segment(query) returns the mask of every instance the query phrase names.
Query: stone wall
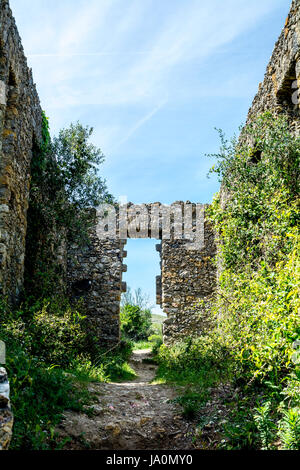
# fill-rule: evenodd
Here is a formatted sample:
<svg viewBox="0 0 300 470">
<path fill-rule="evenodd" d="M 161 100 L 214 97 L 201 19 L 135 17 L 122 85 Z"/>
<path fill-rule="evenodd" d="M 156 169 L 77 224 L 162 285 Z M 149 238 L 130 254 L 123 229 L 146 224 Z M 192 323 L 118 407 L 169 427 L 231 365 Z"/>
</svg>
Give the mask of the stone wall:
<svg viewBox="0 0 300 470">
<path fill-rule="evenodd" d="M 119 341 L 120 337 L 120 303 L 122 290 L 126 291 L 126 287 L 122 283 L 122 273 L 127 268 L 123 264 L 123 259 L 126 254 L 123 249 L 124 242 L 114 239 L 100 240 L 96 234 L 96 225 L 90 230 L 89 241 L 85 246 L 80 247 L 74 244 L 68 247 L 68 255 L 67 276 L 68 288 L 70 297 L 75 301 L 80 299 L 84 300 L 86 313 L 91 327 L 99 339 L 99 344 L 105 347 L 113 345 Z"/>
<path fill-rule="evenodd" d="M 170 343 L 184 335 L 199 334 L 207 328 L 209 303 L 215 284 L 215 267 L 213 261 L 215 249 L 213 232 L 206 221 L 204 228 L 204 245 L 202 249 L 193 248 L 193 242 L 183 238 L 186 224 L 185 211 L 191 215 L 191 230 L 196 234 L 196 204 L 177 202 L 169 207 L 159 203 L 140 205 L 129 204 L 120 210 L 127 212 L 123 221 L 120 216 L 121 211 L 113 209 L 115 219 L 111 219 L 110 229 L 115 221 L 115 237 L 109 232 L 106 239 L 102 239 L 107 220 L 99 218 L 90 234 L 90 243 L 84 247 L 70 246 L 68 252 L 68 283 L 70 295 L 74 299 L 84 298 L 87 315 L 99 338 L 99 342 L 105 346 L 118 342 L 120 335 L 119 315 L 121 293 L 127 290 L 122 280 L 122 274 L 128 269 L 122 262 L 127 253 L 123 251 L 127 238 L 155 238 L 162 241 L 158 246 L 161 256 L 161 275 L 156 278 L 157 294 L 157 302 L 168 316 L 164 326 L 165 342 Z M 179 211 L 179 219 L 175 220 L 173 216 L 175 210 Z M 169 225 L 170 237 L 168 238 L 167 229 Z M 99 224 L 103 225 L 103 230 L 99 228 Z"/>
<path fill-rule="evenodd" d="M 216 268 L 214 263 L 214 259 L 216 250 L 213 231 L 206 220 L 204 229 L 205 243 L 203 250 L 188 250 L 187 246 L 191 243 L 183 240 L 162 241 L 160 252 L 161 254 L 161 299 L 160 304 L 162 309 L 167 315 L 167 319 L 164 323 L 164 343 L 169 344 L 186 336 L 201 335 L 210 325 L 210 317 L 209 313 L 210 301 L 216 285 Z"/>
<path fill-rule="evenodd" d="M 0 0 L 0 294 L 8 296 L 11 301 L 17 301 L 23 285 L 26 229 L 30 179 L 30 166 L 34 141 L 39 142 L 41 137 L 41 110 L 31 71 L 28 67 L 14 19 L 7 0 Z"/>
<path fill-rule="evenodd" d="M 293 0 L 290 12 L 286 20 L 285 25 L 276 43 L 262 83 L 260 83 L 258 92 L 254 99 L 248 115 L 248 122 L 257 115 L 267 110 L 275 111 L 276 113 L 283 112 L 289 115 L 291 123 L 291 127 L 297 135 L 300 131 L 299 110 L 300 66 L 300 4 L 299 0 Z"/>
</svg>

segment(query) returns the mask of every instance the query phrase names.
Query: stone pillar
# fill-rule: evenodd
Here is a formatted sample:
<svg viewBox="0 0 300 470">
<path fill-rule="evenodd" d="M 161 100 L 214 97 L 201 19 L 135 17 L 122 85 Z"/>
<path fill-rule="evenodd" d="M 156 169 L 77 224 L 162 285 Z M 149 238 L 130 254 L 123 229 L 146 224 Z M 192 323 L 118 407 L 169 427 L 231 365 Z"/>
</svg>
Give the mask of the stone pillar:
<svg viewBox="0 0 300 470">
<path fill-rule="evenodd" d="M 91 229 L 89 244 L 83 247 L 79 247 L 76 245 L 69 246 L 68 251 L 68 266 L 67 273 L 69 294 L 74 300 L 83 298 L 85 306 L 85 310 L 90 324 L 99 339 L 100 346 L 106 347 L 116 344 L 120 339 L 120 302 L 122 292 L 126 291 L 126 284 L 122 282 L 122 275 L 126 270 L 126 265 L 123 264 L 124 246 L 124 242 L 117 239 L 112 239 L 102 240 L 98 238 L 96 231 L 96 227 Z"/>
<path fill-rule="evenodd" d="M 206 220 L 204 233 L 205 247 L 201 250 L 191 250 L 187 249 L 190 242 L 185 240 L 162 241 L 161 259 L 162 263 L 161 288 L 161 305 L 168 318 L 164 321 L 164 343 L 170 344 L 187 336 L 194 336 L 199 335 L 209 328 L 210 324 L 210 300 L 216 284 L 216 269 L 214 261 L 216 251 L 213 232 L 208 222 Z"/>
</svg>

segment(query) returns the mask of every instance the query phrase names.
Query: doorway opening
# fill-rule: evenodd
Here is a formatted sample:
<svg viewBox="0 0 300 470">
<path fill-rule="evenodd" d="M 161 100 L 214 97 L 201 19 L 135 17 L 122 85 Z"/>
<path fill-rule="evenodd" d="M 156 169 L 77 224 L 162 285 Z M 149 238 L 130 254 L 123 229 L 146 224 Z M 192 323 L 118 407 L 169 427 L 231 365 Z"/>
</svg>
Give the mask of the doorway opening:
<svg viewBox="0 0 300 470">
<path fill-rule="evenodd" d="M 166 317 L 159 304 L 157 305 L 158 298 L 157 293 L 157 281 L 161 275 L 160 255 L 156 248 L 157 240 L 153 239 L 128 239 L 126 247 L 127 255 L 126 261 L 127 267 L 127 272 L 123 274 L 123 279 L 127 285 L 127 290 L 123 294 L 121 300 L 121 333 L 124 338 L 133 341 L 135 349 L 147 349 L 162 343 L 162 330 L 163 322 Z"/>
</svg>

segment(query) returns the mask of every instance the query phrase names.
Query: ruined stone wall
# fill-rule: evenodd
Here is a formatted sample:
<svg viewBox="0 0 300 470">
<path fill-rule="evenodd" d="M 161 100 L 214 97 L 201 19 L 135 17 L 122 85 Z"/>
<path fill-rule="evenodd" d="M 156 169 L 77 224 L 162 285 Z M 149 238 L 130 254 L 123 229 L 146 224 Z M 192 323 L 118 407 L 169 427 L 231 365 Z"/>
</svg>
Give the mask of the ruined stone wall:
<svg viewBox="0 0 300 470">
<path fill-rule="evenodd" d="M 0 0 L 0 294 L 8 296 L 10 300 L 16 301 L 23 286 L 26 229 L 27 225 L 26 217 L 28 206 L 30 178 L 30 165 L 32 156 L 33 140 L 39 142 L 41 138 L 41 110 L 39 100 L 33 80 L 31 71 L 28 67 L 14 19 L 7 0 Z"/>
<path fill-rule="evenodd" d="M 209 304 L 215 285 L 215 267 L 213 261 L 215 250 L 213 233 L 207 221 L 204 227 L 204 246 L 201 250 L 193 247 L 193 241 L 183 239 L 186 220 L 184 214 L 186 206 L 188 213 L 192 215 L 191 223 L 192 231 L 196 233 L 196 204 L 177 202 L 169 207 L 159 203 L 140 205 L 129 203 L 126 207 L 126 218 L 121 221 L 120 212 L 115 211 L 115 239 L 107 231 L 107 239 L 101 239 L 104 233 L 99 230 L 100 217 L 90 233 L 90 243 L 81 248 L 75 245 L 70 246 L 68 252 L 68 283 L 70 295 L 74 299 L 84 298 L 88 317 L 103 346 L 117 342 L 120 337 L 120 329 L 119 318 L 121 293 L 127 290 L 122 280 L 122 275 L 128 268 L 122 263 L 127 254 L 123 249 L 127 238 L 155 238 L 162 241 L 158 246 L 161 256 L 161 275 L 156 278 L 157 300 L 168 317 L 164 326 L 165 341 L 169 344 L 185 335 L 200 334 L 207 328 Z M 175 220 L 172 214 L 176 207 L 180 214 L 179 219 Z M 170 229 L 170 239 L 167 236 L 168 225 Z M 112 228 L 114 220 L 110 219 Z M 170 223 L 165 223 L 168 219 Z"/>
<path fill-rule="evenodd" d="M 278 40 L 275 45 L 263 82 L 259 84 L 259 89 L 257 94 L 254 99 L 248 115 L 248 122 L 257 115 L 267 110 L 287 113 L 291 122 L 291 127 L 299 136 L 300 128 L 299 100 L 300 74 L 300 4 L 299 0 L 293 0 L 290 12 L 286 20 L 285 25 Z"/>
<path fill-rule="evenodd" d="M 161 300 L 160 304 L 162 309 L 167 315 L 167 319 L 164 323 L 164 343 L 169 344 L 188 336 L 200 335 L 210 327 L 210 301 L 216 285 L 216 268 L 214 262 L 216 250 L 213 231 L 206 220 L 204 230 L 205 244 L 203 250 L 188 250 L 187 248 L 190 242 L 182 240 L 162 241 L 161 250 Z"/>
<path fill-rule="evenodd" d="M 80 247 L 75 244 L 69 246 L 68 252 L 67 278 L 69 294 L 73 301 L 83 299 L 88 320 L 93 331 L 99 337 L 99 345 L 105 347 L 113 345 L 119 341 L 120 337 L 120 303 L 122 291 L 126 291 L 126 287 L 122 282 L 122 273 L 127 268 L 123 264 L 123 259 L 126 255 L 123 249 L 125 243 L 115 239 L 99 240 L 96 230 L 96 225 L 91 229 L 89 237 L 90 241 L 84 246 Z"/>
</svg>

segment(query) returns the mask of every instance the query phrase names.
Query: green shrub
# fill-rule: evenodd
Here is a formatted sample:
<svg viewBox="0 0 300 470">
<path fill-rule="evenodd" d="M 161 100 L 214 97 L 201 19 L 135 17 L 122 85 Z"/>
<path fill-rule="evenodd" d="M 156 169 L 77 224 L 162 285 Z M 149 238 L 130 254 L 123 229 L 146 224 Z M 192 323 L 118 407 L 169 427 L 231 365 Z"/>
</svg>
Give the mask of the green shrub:
<svg viewBox="0 0 300 470">
<path fill-rule="evenodd" d="M 163 338 L 162 334 L 152 334 L 152 335 L 148 337 L 148 342 L 152 344 L 152 351 L 155 356 L 162 345 L 163 343 Z"/>
<path fill-rule="evenodd" d="M 259 449 L 260 439 L 256 423 L 255 422 L 253 412 L 253 397 L 251 393 L 244 393 L 241 397 L 237 397 L 234 402 L 232 401 L 227 405 L 230 410 L 227 420 L 223 427 L 222 439 L 218 447 L 227 450 L 250 450 Z"/>
<path fill-rule="evenodd" d="M 28 325 L 29 331 L 32 337 L 32 354 L 45 362 L 45 363 L 59 365 L 63 367 L 68 365 L 75 358 L 87 352 L 87 329 L 84 322 L 85 318 L 78 312 L 69 306 L 63 314 L 54 314 L 49 312 L 49 303 L 45 303 L 41 310 L 37 311 L 32 318 L 32 323 Z"/>
<path fill-rule="evenodd" d="M 207 401 L 208 395 L 206 390 L 203 390 L 202 392 L 190 390 L 187 390 L 183 395 L 176 398 L 173 402 L 181 405 L 182 409 L 182 413 L 185 418 L 191 420 L 195 419 L 202 405 Z"/>
<path fill-rule="evenodd" d="M 36 450 L 47 449 L 58 446 L 54 431 L 55 427 L 61 420 L 63 411 L 67 409 L 82 410 L 84 405 L 88 403 L 87 395 L 73 387 L 71 379 L 60 369 L 43 365 L 35 358 L 29 355 L 16 343 L 8 342 L 7 347 L 7 368 L 10 380 L 12 409 L 14 414 L 14 426 L 13 439 L 11 445 L 11 450 Z"/>
<path fill-rule="evenodd" d="M 132 305 L 127 304 L 121 308 L 121 312 L 120 316 L 121 320 L 121 330 L 123 334 L 127 337 L 132 340 L 141 340 L 146 339 L 149 335 L 151 324 L 151 312 L 149 309 L 143 310 L 138 306 Z"/>
<path fill-rule="evenodd" d="M 285 446 L 289 447 L 287 436 L 291 433 L 293 445 L 297 446 L 295 417 L 300 410 L 295 403 L 296 389 L 299 395 L 299 365 L 294 347 L 300 337 L 300 320 L 299 316 L 300 300 L 299 292 L 300 278 L 299 194 L 300 184 L 300 138 L 292 135 L 286 116 L 275 117 L 270 113 L 266 113 L 244 128 L 241 139 L 228 142 L 221 132 L 222 146 L 217 158 L 218 162 L 213 171 L 217 172 L 223 184 L 222 195 L 216 196 L 208 212 L 218 238 L 218 264 L 220 268 L 218 287 L 213 308 L 216 320 L 216 332 L 229 350 L 236 370 L 236 379 L 244 388 L 245 396 L 257 393 L 264 395 L 264 399 L 269 405 L 260 405 L 255 416 L 256 427 L 260 438 L 260 444 L 251 443 L 267 449 L 271 446 L 274 432 L 272 421 Z M 282 394 L 290 398 L 282 400 Z M 220 202 L 226 200 L 226 207 Z M 268 417 L 272 409 L 272 418 Z"/>
<path fill-rule="evenodd" d="M 176 383 L 199 384 L 207 388 L 218 383 L 222 377 L 226 377 L 230 372 L 230 357 L 228 348 L 224 346 L 213 336 L 204 336 L 197 338 L 189 338 L 177 343 L 171 347 L 163 345 L 159 348 L 157 358 L 159 366 L 158 373 L 158 377 L 163 378 Z"/>
<path fill-rule="evenodd" d="M 274 437 L 274 431 L 275 425 L 273 421 L 270 416 L 271 408 L 271 402 L 267 402 L 260 406 L 255 409 L 254 420 L 256 424 L 258 431 L 261 443 L 261 450 L 269 450 L 272 448 L 272 444 Z"/>
<path fill-rule="evenodd" d="M 283 416 L 279 422 L 279 426 L 278 435 L 281 441 L 281 448 L 284 450 L 300 450 L 300 407 L 295 407 L 283 411 Z"/>
</svg>

